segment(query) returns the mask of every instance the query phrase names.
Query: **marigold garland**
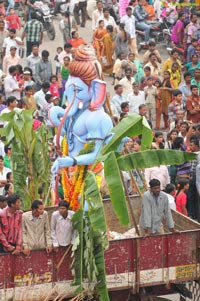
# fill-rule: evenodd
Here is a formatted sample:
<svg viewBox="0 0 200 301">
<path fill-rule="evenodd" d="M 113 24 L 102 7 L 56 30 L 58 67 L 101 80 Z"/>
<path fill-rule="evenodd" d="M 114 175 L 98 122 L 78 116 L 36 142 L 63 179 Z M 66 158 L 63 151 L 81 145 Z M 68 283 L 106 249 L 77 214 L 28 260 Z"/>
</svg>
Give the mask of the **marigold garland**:
<svg viewBox="0 0 200 301">
<path fill-rule="evenodd" d="M 81 192 L 82 186 L 84 182 L 84 180 L 88 167 L 87 165 L 78 165 L 75 167 L 70 168 L 70 169 L 73 173 L 73 177 L 71 178 L 69 177 L 69 169 L 67 168 L 63 168 L 62 173 L 62 183 L 65 201 L 69 202 L 70 208 L 74 211 L 76 211 L 80 206 L 78 200 L 79 195 Z M 93 151 L 95 144 L 95 142 L 90 142 L 92 143 L 86 144 L 84 145 L 84 149 L 80 151 L 79 155 L 89 153 Z M 68 147 L 67 143 L 66 136 L 65 136 L 62 143 L 62 151 L 64 156 L 68 156 Z"/>
</svg>

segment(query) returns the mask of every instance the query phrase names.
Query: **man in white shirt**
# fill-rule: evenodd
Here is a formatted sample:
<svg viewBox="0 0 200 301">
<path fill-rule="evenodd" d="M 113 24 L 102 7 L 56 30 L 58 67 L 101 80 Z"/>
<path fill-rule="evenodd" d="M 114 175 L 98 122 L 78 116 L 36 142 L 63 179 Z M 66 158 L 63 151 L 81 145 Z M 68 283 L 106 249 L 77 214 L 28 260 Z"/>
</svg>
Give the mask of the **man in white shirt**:
<svg viewBox="0 0 200 301">
<path fill-rule="evenodd" d="M 120 107 L 121 103 L 122 103 L 127 101 L 127 97 L 123 94 L 123 89 L 122 85 L 121 85 L 118 84 L 114 86 L 115 94 L 112 98 L 111 103 L 111 109 L 113 106 L 113 111 L 117 113 L 118 117 L 120 115 L 121 111 L 121 105 Z"/>
<path fill-rule="evenodd" d="M 20 100 L 21 96 L 20 93 L 22 92 L 23 88 L 24 87 L 19 87 L 19 84 L 15 76 L 16 76 L 17 69 L 16 66 L 12 66 L 10 67 L 9 68 L 9 74 L 5 77 L 4 82 L 4 88 L 6 99 L 10 97 L 11 96 L 15 97 L 18 100 Z"/>
<path fill-rule="evenodd" d="M 3 59 L 3 68 L 2 68 L 4 73 L 7 74 L 8 74 L 9 70 L 9 67 L 14 66 L 16 66 L 20 61 L 20 57 L 16 54 L 16 50 L 17 50 L 15 46 L 11 46 L 10 49 L 10 54 L 6 55 Z"/>
<path fill-rule="evenodd" d="M 134 113 L 140 114 L 139 113 L 139 107 L 140 105 L 145 103 L 145 96 L 144 91 L 140 91 L 139 88 L 139 84 L 135 82 L 132 85 L 133 91 L 129 94 L 128 95 L 127 100 L 129 103 L 129 112 Z"/>
<path fill-rule="evenodd" d="M 39 46 L 35 45 L 34 44 L 32 48 L 32 52 L 27 58 L 27 64 L 26 62 L 27 67 L 31 68 L 33 77 L 34 79 L 35 73 L 35 68 L 36 64 L 40 61 L 41 57 L 41 55 L 39 53 Z"/>
<path fill-rule="evenodd" d="M 46 95 L 49 90 L 50 86 L 51 85 L 47 82 L 46 82 L 42 84 L 41 89 L 34 94 L 34 98 L 36 103 L 38 107 L 38 116 L 44 118 L 46 121 L 48 114 L 48 104 L 45 98 Z"/>
<path fill-rule="evenodd" d="M 132 51 L 135 55 L 136 59 L 139 59 L 139 55 L 138 52 L 136 39 L 135 24 L 135 18 L 132 13 L 132 7 L 129 7 L 129 5 L 126 9 L 126 15 L 121 18 L 121 23 L 124 23 L 125 25 L 125 29 L 130 35 L 131 42 L 129 46 L 130 50 L 131 53 Z"/>
<path fill-rule="evenodd" d="M 92 14 L 92 26 L 93 32 L 98 26 L 98 19 L 104 18 L 103 17 L 103 4 L 101 0 L 100 0 L 98 1 L 97 2 L 97 9 L 94 10 Z"/>
<path fill-rule="evenodd" d="M 8 55 L 10 54 L 10 50 L 11 46 L 15 46 L 17 51 L 16 53 L 19 57 L 19 49 L 20 47 L 23 43 L 20 37 L 16 37 L 16 30 L 14 29 L 10 29 L 9 32 L 9 36 L 4 39 L 3 46 L 2 46 L 4 54 L 7 55 Z"/>
<path fill-rule="evenodd" d="M 115 21 L 113 17 L 111 15 L 110 17 L 109 10 L 106 8 L 104 8 L 103 11 L 103 17 L 98 18 L 97 22 L 96 27 L 98 27 L 99 21 L 102 20 L 104 21 L 104 27 L 105 29 L 108 25 L 112 25 L 115 32 L 117 32 L 117 26 Z"/>
<path fill-rule="evenodd" d="M 166 185 L 170 183 L 170 178 L 167 167 L 165 165 L 161 165 L 157 167 L 146 168 L 145 171 L 145 180 L 147 184 L 153 179 L 156 179 L 160 181 L 160 186 L 161 190 L 164 190 L 166 186 Z"/>
<path fill-rule="evenodd" d="M 65 201 L 61 201 L 59 204 L 58 211 L 56 211 L 52 214 L 51 223 L 51 236 L 54 250 L 57 251 L 59 246 L 65 247 L 71 244 L 73 244 L 73 242 L 75 238 L 75 233 L 76 233 L 73 228 L 73 224 L 72 219 L 74 212 L 70 210 L 68 210 L 70 204 Z"/>
<path fill-rule="evenodd" d="M 120 80 L 118 84 L 122 86 L 123 87 L 123 91 L 126 96 L 132 92 L 132 85 L 134 81 L 134 78 L 132 76 L 132 69 L 130 68 L 126 68 L 125 71 L 125 77 Z"/>
</svg>

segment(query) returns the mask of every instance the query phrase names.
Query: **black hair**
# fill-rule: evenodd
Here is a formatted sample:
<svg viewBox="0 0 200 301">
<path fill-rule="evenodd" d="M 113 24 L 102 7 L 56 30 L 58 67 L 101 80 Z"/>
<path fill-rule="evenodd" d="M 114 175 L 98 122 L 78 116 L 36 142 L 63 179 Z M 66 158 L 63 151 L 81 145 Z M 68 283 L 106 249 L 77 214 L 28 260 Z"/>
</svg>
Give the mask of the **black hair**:
<svg viewBox="0 0 200 301">
<path fill-rule="evenodd" d="M 44 82 L 41 86 L 41 88 L 45 89 L 49 89 L 50 87 L 50 86 L 49 82 Z"/>
<path fill-rule="evenodd" d="M 172 92 L 173 96 L 177 97 L 177 96 L 181 94 L 182 95 L 183 94 L 181 90 L 177 89 Z"/>
<path fill-rule="evenodd" d="M 14 64 L 13 66 L 10 66 L 8 70 L 10 74 L 11 74 L 18 69 L 17 68 Z"/>
<path fill-rule="evenodd" d="M 176 198 L 180 192 L 184 187 L 186 185 L 190 182 L 189 181 L 187 178 L 180 178 L 177 182 L 176 187 L 177 185 L 177 189 Z"/>
<path fill-rule="evenodd" d="M 190 139 L 190 143 L 193 143 L 196 147 L 197 145 L 199 149 L 199 140 L 198 139 L 194 139 L 192 136 Z"/>
<path fill-rule="evenodd" d="M 166 185 L 165 190 L 164 188 L 165 193 L 169 194 L 173 191 L 175 190 L 175 185 L 171 183 L 170 183 Z"/>
<path fill-rule="evenodd" d="M 196 85 L 191 85 L 190 88 L 191 92 L 194 88 L 196 89 L 197 88 L 198 90 L 198 86 Z"/>
<path fill-rule="evenodd" d="M 106 27 L 106 31 L 107 30 L 112 33 L 113 31 L 113 26 L 111 25 L 107 25 Z"/>
<path fill-rule="evenodd" d="M 8 172 L 6 175 L 6 180 L 9 181 L 12 174 L 12 172 Z"/>
<path fill-rule="evenodd" d="M 184 79 L 189 76 L 190 76 L 192 75 L 188 72 L 185 72 L 183 76 L 184 76 Z"/>
<path fill-rule="evenodd" d="M 59 202 L 58 207 L 66 207 L 66 209 L 69 209 L 69 203 L 67 201 L 63 200 Z"/>
<path fill-rule="evenodd" d="M 119 87 L 122 87 L 122 85 L 118 84 L 114 86 L 114 90 L 116 91 Z"/>
<path fill-rule="evenodd" d="M 43 204 L 41 200 L 34 200 L 31 206 L 31 208 L 32 210 L 37 209 L 38 209 L 40 205 L 44 205 Z"/>
<path fill-rule="evenodd" d="M 122 102 L 120 105 L 121 109 L 123 109 L 127 106 L 129 106 L 129 102 Z"/>
<path fill-rule="evenodd" d="M 149 185 L 151 188 L 156 186 L 160 186 L 161 184 L 159 180 L 157 179 L 152 179 L 151 181 L 150 179 Z"/>
<path fill-rule="evenodd" d="M 182 146 L 184 143 L 184 141 L 183 137 L 176 137 L 174 140 L 173 144 L 172 149 L 179 150 Z"/>
<path fill-rule="evenodd" d="M 64 45 L 64 49 L 67 48 L 72 48 L 72 45 L 69 43 L 65 43 Z"/>
<path fill-rule="evenodd" d="M 11 208 L 12 204 L 16 204 L 17 200 L 21 200 L 20 199 L 19 195 L 15 194 L 12 194 L 7 197 L 7 202 L 9 208 L 10 206 Z"/>
<path fill-rule="evenodd" d="M 49 57 L 49 51 L 45 50 L 43 50 L 41 54 L 42 57 Z"/>
<path fill-rule="evenodd" d="M 12 148 L 11 147 L 9 144 L 6 144 L 4 147 L 4 151 L 7 155 L 8 150 Z"/>
<path fill-rule="evenodd" d="M 15 96 L 12 96 L 8 97 L 6 101 L 7 105 L 8 106 L 16 100 L 16 97 Z"/>
<path fill-rule="evenodd" d="M 58 79 L 57 75 L 52 75 L 50 78 L 50 83 L 54 77 L 55 78 L 56 78 L 57 81 Z"/>
<path fill-rule="evenodd" d="M 33 88 L 34 87 L 29 85 L 25 87 L 25 92 L 29 91 L 33 89 Z"/>
<path fill-rule="evenodd" d="M 5 196 L 1 195 L 0 196 L 0 202 L 6 202 L 7 200 L 7 198 Z"/>
<path fill-rule="evenodd" d="M 9 189 L 12 184 L 13 183 L 6 183 L 4 187 L 5 193 L 6 194 L 7 193 Z"/>
</svg>

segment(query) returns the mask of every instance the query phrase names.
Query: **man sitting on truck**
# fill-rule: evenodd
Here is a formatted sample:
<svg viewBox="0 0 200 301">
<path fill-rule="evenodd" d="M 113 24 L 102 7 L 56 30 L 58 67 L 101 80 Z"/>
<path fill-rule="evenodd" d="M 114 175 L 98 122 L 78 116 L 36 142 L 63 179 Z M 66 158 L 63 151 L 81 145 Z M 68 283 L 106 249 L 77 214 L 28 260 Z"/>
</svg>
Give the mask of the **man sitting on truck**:
<svg viewBox="0 0 200 301">
<path fill-rule="evenodd" d="M 164 232 L 163 224 L 162 223 L 164 217 L 171 232 L 177 232 L 174 228 L 174 223 L 171 212 L 168 199 L 166 193 L 162 192 L 160 186 L 161 185 L 160 181 L 156 179 L 152 179 L 149 183 L 150 189 L 143 194 L 142 205 L 142 210 L 139 222 L 140 230 L 140 234 L 143 236 L 148 236 L 156 234 L 163 234 Z"/>
</svg>

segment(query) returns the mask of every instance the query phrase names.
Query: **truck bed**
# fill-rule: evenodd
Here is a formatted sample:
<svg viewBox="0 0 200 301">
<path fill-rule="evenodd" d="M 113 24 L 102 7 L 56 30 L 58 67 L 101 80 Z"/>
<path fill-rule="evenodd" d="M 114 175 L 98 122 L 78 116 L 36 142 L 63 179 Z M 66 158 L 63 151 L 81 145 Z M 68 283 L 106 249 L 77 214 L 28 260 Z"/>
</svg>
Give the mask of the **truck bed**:
<svg viewBox="0 0 200 301">
<path fill-rule="evenodd" d="M 176 212 L 172 212 L 176 224 L 176 228 L 182 232 L 173 234 L 169 233 L 153 236 L 147 238 L 139 237 L 110 241 L 109 248 L 105 253 L 105 257 L 107 280 L 107 284 L 114 297 L 115 291 L 130 291 L 134 294 L 138 293 L 141 288 L 152 287 L 157 287 L 160 285 L 167 285 L 200 279 L 200 225 L 188 218 Z M 47 296 L 60 294 L 69 297 L 73 295 L 74 287 L 69 286 L 72 279 L 70 269 L 70 254 L 67 255 L 59 270 L 56 269 L 56 265 L 60 260 L 65 250 L 61 247 L 57 253 L 46 254 L 45 250 L 32 251 L 29 257 L 25 257 L 24 255 L 14 256 L 7 254 L 0 254 L 0 301 L 13 301 L 36 301 L 44 300 Z M 113 230 L 122 233 L 126 231 L 128 227 L 121 227 L 114 214 L 109 200 L 104 202 L 107 219 L 108 227 Z M 142 201 L 138 198 L 133 198 L 131 202 L 136 217 Z M 54 208 L 49 208 L 50 216 Z M 116 297 L 110 300 L 117 300 Z"/>
</svg>

